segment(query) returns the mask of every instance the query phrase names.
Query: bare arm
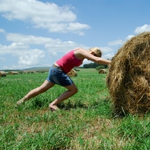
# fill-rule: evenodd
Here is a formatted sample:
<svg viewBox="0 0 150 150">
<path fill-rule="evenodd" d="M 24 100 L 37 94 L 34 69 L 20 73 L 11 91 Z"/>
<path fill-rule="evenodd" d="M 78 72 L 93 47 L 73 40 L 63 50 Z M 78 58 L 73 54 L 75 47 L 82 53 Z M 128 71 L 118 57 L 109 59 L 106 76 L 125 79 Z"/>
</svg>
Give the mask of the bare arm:
<svg viewBox="0 0 150 150">
<path fill-rule="evenodd" d="M 85 59 L 85 58 L 89 60 L 93 61 L 99 64 L 107 65 L 111 63 L 111 61 L 100 57 L 97 57 L 93 55 L 88 51 L 83 49 L 80 49 L 76 51 L 75 54 L 78 58 L 80 58 Z"/>
<path fill-rule="evenodd" d="M 97 61 L 93 61 L 99 64 L 108 65 L 112 62 L 111 61 L 106 59 L 102 58 L 99 57 Z M 95 57 L 95 56 L 94 55 L 94 57 Z"/>
</svg>

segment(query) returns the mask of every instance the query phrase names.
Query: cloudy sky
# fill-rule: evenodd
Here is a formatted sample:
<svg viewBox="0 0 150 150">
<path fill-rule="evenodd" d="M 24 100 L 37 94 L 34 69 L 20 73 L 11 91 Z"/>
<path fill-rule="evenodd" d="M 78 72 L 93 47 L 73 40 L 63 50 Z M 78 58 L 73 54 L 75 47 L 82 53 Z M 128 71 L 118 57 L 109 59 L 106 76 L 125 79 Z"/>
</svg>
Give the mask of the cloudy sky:
<svg viewBox="0 0 150 150">
<path fill-rule="evenodd" d="M 70 50 L 80 47 L 87 49 L 94 46 L 101 48 L 103 55 L 102 57 L 108 59 L 115 55 L 119 48 L 128 40 L 132 37 L 144 31 L 150 31 L 150 0 L 0 0 L 0 70 L 7 69 L 21 69 L 33 67 L 46 66 L 50 66 L 58 59 Z M 89 61 L 84 61 L 84 63 L 89 63 Z"/>
</svg>

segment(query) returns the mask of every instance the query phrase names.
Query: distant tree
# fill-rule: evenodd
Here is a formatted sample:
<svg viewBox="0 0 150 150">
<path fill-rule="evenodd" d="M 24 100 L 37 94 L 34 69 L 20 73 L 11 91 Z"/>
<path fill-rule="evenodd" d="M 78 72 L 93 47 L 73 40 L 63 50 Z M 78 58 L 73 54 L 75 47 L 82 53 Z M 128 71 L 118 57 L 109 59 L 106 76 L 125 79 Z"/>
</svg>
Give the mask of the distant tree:
<svg viewBox="0 0 150 150">
<path fill-rule="evenodd" d="M 102 65 L 95 68 L 98 72 L 100 69 L 105 69 L 105 67 L 106 66 Z"/>
<path fill-rule="evenodd" d="M 99 66 L 101 66 L 101 68 L 107 68 L 107 65 L 101 65 L 97 63 L 88 63 L 90 64 L 85 64 L 84 63 L 83 68 L 95 68 Z"/>
</svg>

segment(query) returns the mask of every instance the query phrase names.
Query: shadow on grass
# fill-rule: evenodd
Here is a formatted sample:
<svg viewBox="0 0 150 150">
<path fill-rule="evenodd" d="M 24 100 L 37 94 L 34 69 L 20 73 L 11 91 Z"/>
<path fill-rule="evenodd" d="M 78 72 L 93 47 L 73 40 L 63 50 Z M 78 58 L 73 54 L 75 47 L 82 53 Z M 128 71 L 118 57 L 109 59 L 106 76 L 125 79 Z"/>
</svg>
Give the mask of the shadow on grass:
<svg viewBox="0 0 150 150">
<path fill-rule="evenodd" d="M 101 114 L 105 115 L 112 114 L 112 110 L 111 103 L 109 99 L 99 99 L 90 103 L 86 103 L 86 104 L 79 100 L 74 103 L 73 103 L 69 101 L 66 103 L 60 103 L 59 106 L 60 109 L 67 110 L 80 108 L 89 110 L 90 111 L 94 111 L 101 115 Z"/>
<path fill-rule="evenodd" d="M 79 108 L 83 108 L 86 109 L 89 107 L 87 105 L 79 101 L 75 102 L 76 103 L 71 103 L 69 100 L 68 103 L 60 103 L 59 106 L 60 109 L 67 110 Z"/>
<path fill-rule="evenodd" d="M 83 108 L 81 109 L 86 109 L 90 110 L 95 111 L 100 114 L 106 114 L 104 115 L 112 113 L 112 109 L 110 99 L 108 98 L 104 98 L 106 99 L 98 99 L 95 101 L 85 103 L 78 99 L 79 100 L 74 101 L 70 100 L 62 102 L 57 106 L 62 110 L 68 110 L 68 111 L 72 109 Z M 49 99 L 39 99 L 37 98 L 28 102 L 25 103 L 26 107 L 23 108 L 25 109 L 45 109 L 43 108 L 47 107 L 47 109 L 50 102 Z"/>
</svg>

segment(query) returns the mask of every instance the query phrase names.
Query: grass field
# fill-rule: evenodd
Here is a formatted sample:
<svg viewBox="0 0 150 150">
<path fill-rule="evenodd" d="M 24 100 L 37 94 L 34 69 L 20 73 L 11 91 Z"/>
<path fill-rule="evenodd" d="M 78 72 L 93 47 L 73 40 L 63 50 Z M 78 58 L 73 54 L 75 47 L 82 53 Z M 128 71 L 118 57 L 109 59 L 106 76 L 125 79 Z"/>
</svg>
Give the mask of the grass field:
<svg viewBox="0 0 150 150">
<path fill-rule="evenodd" d="M 147 114 L 143 117 L 129 115 L 123 118 L 114 118 L 112 115 L 112 106 L 107 87 L 105 82 L 106 76 L 105 74 L 99 74 L 93 69 L 83 69 L 78 72 L 78 76 L 71 78 L 76 84 L 79 90 L 77 94 L 60 104 L 59 106 L 61 110 L 53 113 L 48 109 L 48 104 L 61 94 L 65 89 L 57 85 L 46 92 L 32 99 L 22 106 L 15 108 L 15 103 L 32 89 L 37 87 L 44 81 L 47 76 L 47 73 L 13 75 L 9 75 L 0 78 L 0 150 L 150 150 L 150 115 Z"/>
</svg>

